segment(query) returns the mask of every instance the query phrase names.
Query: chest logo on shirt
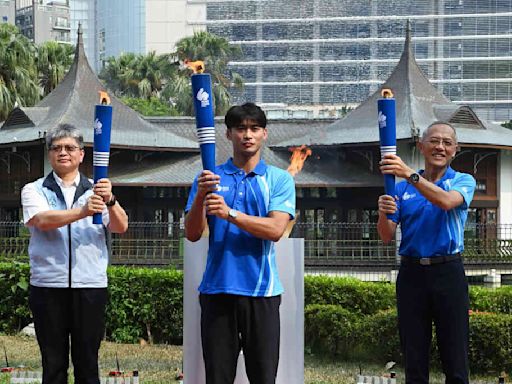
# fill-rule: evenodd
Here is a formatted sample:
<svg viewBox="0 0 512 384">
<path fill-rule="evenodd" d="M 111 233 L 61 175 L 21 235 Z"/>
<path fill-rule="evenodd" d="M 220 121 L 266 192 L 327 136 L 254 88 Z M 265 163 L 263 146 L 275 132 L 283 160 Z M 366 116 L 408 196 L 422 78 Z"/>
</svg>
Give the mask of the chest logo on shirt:
<svg viewBox="0 0 512 384">
<path fill-rule="evenodd" d="M 402 199 L 404 200 L 408 200 L 417 196 L 416 195 L 415 193 L 411 194 L 410 195 L 407 191 L 403 194 Z"/>
</svg>

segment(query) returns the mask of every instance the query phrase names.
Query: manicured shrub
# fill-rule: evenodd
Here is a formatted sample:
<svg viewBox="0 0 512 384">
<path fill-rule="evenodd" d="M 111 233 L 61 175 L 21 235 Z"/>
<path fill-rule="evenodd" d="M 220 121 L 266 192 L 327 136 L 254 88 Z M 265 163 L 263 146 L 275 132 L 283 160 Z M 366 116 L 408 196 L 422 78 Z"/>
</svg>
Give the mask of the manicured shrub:
<svg viewBox="0 0 512 384">
<path fill-rule="evenodd" d="M 13 262 L 0 263 L 0 332 L 5 333 L 16 333 L 31 322 L 31 315 L 28 304 L 28 294 L 29 268 L 28 264 Z"/>
<path fill-rule="evenodd" d="M 336 305 L 329 305 L 314 304 L 305 307 L 305 343 L 313 351 L 335 355 L 348 356 L 353 350 L 353 344 L 357 338 L 359 315 L 348 310 Z"/>
<path fill-rule="evenodd" d="M 338 305 L 353 312 L 364 314 L 371 314 L 381 310 L 389 309 L 395 307 L 395 285 L 386 282 L 378 283 L 363 282 L 353 278 L 346 278 L 323 276 L 305 276 L 304 282 L 305 300 L 305 305 L 316 304 L 329 304 Z"/>
<path fill-rule="evenodd" d="M 107 310 L 107 337 L 119 342 L 133 342 L 141 338 L 168 343 L 181 343 L 182 339 L 183 309 L 182 299 L 183 281 L 183 273 L 170 269 L 161 269 L 122 267 L 116 267 L 109 268 L 109 294 L 110 298 Z"/>
<path fill-rule="evenodd" d="M 480 372 L 484 373 L 505 371 L 508 372 L 512 371 L 512 315 L 504 314 L 482 313 L 472 313 L 470 316 L 470 336 L 469 359 L 472 372 Z"/>
<path fill-rule="evenodd" d="M 470 306 L 472 310 L 487 312 L 503 313 L 508 314 L 512 314 L 512 286 L 505 286 L 493 289 L 476 286 L 472 286 L 469 291 L 470 295 Z"/>
</svg>

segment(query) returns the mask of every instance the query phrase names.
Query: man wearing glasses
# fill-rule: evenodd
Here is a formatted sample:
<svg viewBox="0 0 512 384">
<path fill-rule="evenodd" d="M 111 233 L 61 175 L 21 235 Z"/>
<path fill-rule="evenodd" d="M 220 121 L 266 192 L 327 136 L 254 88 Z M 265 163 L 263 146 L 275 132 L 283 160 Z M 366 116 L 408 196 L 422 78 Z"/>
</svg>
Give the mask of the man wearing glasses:
<svg viewBox="0 0 512 384">
<path fill-rule="evenodd" d="M 209 248 L 206 268 L 199 288 L 201 312 L 201 336 L 207 384 L 232 384 L 235 378 L 239 351 L 243 349 L 247 375 L 251 384 L 275 384 L 279 357 L 280 320 L 279 309 L 283 288 L 279 280 L 275 261 L 274 242 L 281 238 L 289 221 L 295 214 L 295 189 L 293 180 L 288 172 L 266 164 L 261 158 L 262 146 L 267 138 L 266 117 L 263 111 L 254 103 L 231 107 L 225 117 L 226 135 L 233 148 L 233 157 L 223 164 L 216 167 L 215 173 L 204 171 L 194 180 L 186 208 L 185 231 L 187 240 L 198 241 L 208 223 L 209 229 Z"/>
<path fill-rule="evenodd" d="M 475 180 L 471 175 L 457 172 L 450 167 L 450 163 L 455 156 L 457 149 L 457 139 L 455 129 L 447 122 L 434 122 L 424 132 L 418 147 L 425 160 L 425 169 L 417 172 L 409 167 L 397 155 L 385 155 L 379 164 L 382 174 L 390 174 L 406 179 L 396 185 L 396 196 L 383 195 L 379 197 L 378 231 L 381 238 L 386 243 L 394 239 L 396 228 L 400 223 L 402 235 L 400 246 L 401 264 L 396 286 L 399 329 L 405 365 L 406 383 L 429 384 L 429 360 L 433 320 L 436 327 L 437 341 L 447 384 L 469 384 L 468 369 L 469 309 L 468 286 L 461 257 L 464 247 L 464 227 L 475 188 Z"/>
<path fill-rule="evenodd" d="M 68 382 L 68 359 L 71 339 L 71 354 L 76 384 L 99 384 L 98 365 L 98 350 L 104 334 L 105 310 L 107 299 L 107 278 L 108 252 L 105 232 L 124 233 L 128 226 L 127 215 L 112 193 L 112 187 L 109 179 L 101 179 L 94 187 L 90 180 L 78 171 L 84 157 L 83 136 L 74 126 L 61 124 L 46 134 L 48 158 L 53 170 L 49 175 L 24 186 L 21 195 L 25 225 L 29 228 L 31 234 L 29 252 L 31 270 L 29 303 L 33 315 L 36 333 L 42 357 L 43 373 L 43 384 L 64 384 Z M 93 225 L 92 218 L 93 213 L 102 213 L 103 225 Z"/>
</svg>

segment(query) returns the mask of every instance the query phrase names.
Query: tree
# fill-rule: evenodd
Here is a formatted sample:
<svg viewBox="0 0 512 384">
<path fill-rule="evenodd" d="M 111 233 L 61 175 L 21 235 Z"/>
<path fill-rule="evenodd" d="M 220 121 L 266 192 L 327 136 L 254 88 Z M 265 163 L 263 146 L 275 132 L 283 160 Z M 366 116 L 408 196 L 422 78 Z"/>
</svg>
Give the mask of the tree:
<svg viewBox="0 0 512 384">
<path fill-rule="evenodd" d="M 512 129 L 512 120 L 509 120 L 509 121 L 502 124 L 500 125 L 502 126 L 509 129 Z"/>
<path fill-rule="evenodd" d="M 177 61 L 183 62 L 187 59 L 192 61 L 201 60 L 205 62 L 205 72 L 210 73 L 212 80 L 212 86 L 214 106 L 216 115 L 223 115 L 230 106 L 231 98 L 229 91 L 234 87 L 239 89 L 243 89 L 243 79 L 239 74 L 229 69 L 228 62 L 238 57 L 241 53 L 240 47 L 230 45 L 226 39 L 215 35 L 205 31 L 194 32 L 193 36 L 183 38 L 176 43 L 176 52 L 171 56 Z M 182 111 L 186 114 L 193 115 L 193 101 L 191 95 L 191 87 L 189 78 L 190 70 L 176 71 L 162 91 L 162 96 L 175 102 L 178 110 Z"/>
<path fill-rule="evenodd" d="M 38 47 L 37 52 L 37 66 L 39 74 L 39 84 L 42 89 L 43 97 L 49 94 L 65 76 L 73 62 L 74 52 L 74 47 L 70 45 L 59 43 L 55 41 L 47 41 Z"/>
<path fill-rule="evenodd" d="M 169 106 L 169 104 L 164 102 L 156 97 L 152 97 L 148 99 L 142 98 L 136 98 L 122 97 L 121 101 L 128 106 L 139 113 L 144 116 L 178 116 L 179 114 L 175 108 Z"/>
<path fill-rule="evenodd" d="M 124 53 L 118 58 L 110 57 L 107 61 L 106 65 L 100 73 L 99 77 L 105 81 L 107 87 L 118 96 L 137 97 L 148 99 L 159 95 L 166 78 L 170 73 L 170 65 L 168 55 L 157 55 L 154 51 L 144 55 L 136 55 L 132 53 Z"/>
<path fill-rule="evenodd" d="M 7 116 L 13 108 L 16 103 L 22 106 L 33 106 L 39 99 L 39 90 L 37 78 L 37 70 L 35 62 L 35 48 L 31 42 L 21 34 L 15 26 L 7 24 L 0 24 L 0 121 L 5 120 Z"/>
</svg>

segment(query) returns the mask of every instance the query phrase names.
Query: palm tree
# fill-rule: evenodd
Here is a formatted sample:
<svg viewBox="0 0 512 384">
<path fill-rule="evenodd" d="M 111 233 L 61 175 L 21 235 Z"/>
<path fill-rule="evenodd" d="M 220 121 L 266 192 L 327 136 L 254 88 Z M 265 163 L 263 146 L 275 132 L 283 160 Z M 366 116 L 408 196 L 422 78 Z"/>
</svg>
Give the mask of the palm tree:
<svg viewBox="0 0 512 384">
<path fill-rule="evenodd" d="M 23 106 L 33 106 L 39 99 L 39 88 L 37 82 L 37 71 L 35 63 L 35 48 L 31 42 L 21 34 L 15 26 L 6 24 L 0 24 L 0 121 L 4 121 L 16 103 Z"/>
<path fill-rule="evenodd" d="M 43 97 L 50 93 L 64 77 L 73 62 L 74 52 L 74 47 L 70 45 L 59 43 L 55 41 L 47 41 L 38 47 L 37 58 L 37 64 L 39 75 L 39 83 L 43 92 Z"/>
<path fill-rule="evenodd" d="M 104 80 L 108 88 L 120 96 L 142 97 L 149 100 L 152 97 L 158 96 L 165 81 L 165 77 L 164 73 L 169 72 L 170 66 L 168 55 L 158 55 L 153 51 L 145 55 L 136 55 L 132 53 L 124 53 L 117 59 L 113 57 L 109 58 L 105 67 L 100 74 L 100 78 Z"/>
<path fill-rule="evenodd" d="M 108 89 L 118 96 L 133 96 L 129 91 L 129 86 L 126 82 L 126 76 L 123 75 L 127 69 L 133 66 L 137 56 L 133 53 L 123 53 L 118 58 L 114 57 L 109 57 L 106 61 L 104 68 L 100 71 L 99 78 L 102 79 Z"/>
<path fill-rule="evenodd" d="M 216 115 L 222 115 L 226 112 L 230 105 L 231 99 L 229 91 L 232 88 L 243 89 L 243 79 L 239 74 L 229 69 L 228 62 L 238 57 L 241 53 L 240 47 L 230 45 L 228 40 L 205 31 L 195 32 L 193 36 L 184 38 L 177 42 L 176 47 L 176 51 L 173 55 L 174 59 L 182 62 L 187 59 L 192 61 L 201 60 L 205 62 L 206 72 L 210 73 L 212 80 L 213 97 Z M 193 105 L 191 95 L 190 79 L 188 81 L 189 70 L 177 72 L 162 92 L 163 95 L 174 100 L 178 109 L 189 115 L 193 115 Z M 185 75 L 187 80 L 182 79 Z"/>
</svg>

